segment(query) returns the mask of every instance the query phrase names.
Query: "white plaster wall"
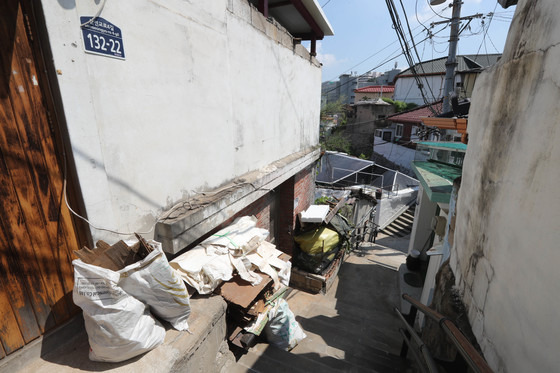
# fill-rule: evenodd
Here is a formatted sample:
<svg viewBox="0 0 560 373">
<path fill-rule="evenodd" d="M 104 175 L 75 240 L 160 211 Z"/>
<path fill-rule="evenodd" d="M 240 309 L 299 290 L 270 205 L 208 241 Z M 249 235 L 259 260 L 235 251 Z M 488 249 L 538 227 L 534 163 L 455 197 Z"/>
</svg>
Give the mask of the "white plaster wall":
<svg viewBox="0 0 560 373">
<path fill-rule="evenodd" d="M 412 77 L 404 77 L 402 78 L 398 78 L 395 84 L 395 88 L 393 96 L 393 100 L 402 101 L 408 103 L 414 103 L 420 105 L 426 105 L 423 99 L 416 80 Z M 443 95 L 444 75 L 436 75 L 432 76 L 425 76 L 420 78 L 425 88 L 424 91 L 429 102 L 434 102 L 439 100 Z M 429 88 L 429 87 L 431 87 L 431 92 Z"/>
<path fill-rule="evenodd" d="M 181 1 L 177 0 L 107 0 L 101 16 L 122 29 L 126 61 L 84 53 L 79 16 L 93 16 L 102 2 L 65 0 L 43 0 L 43 7 L 67 124 L 87 213 L 93 223 L 121 231 L 136 231 L 149 229 L 160 211 L 193 192 L 215 188 L 247 172 L 261 168 L 283 157 L 318 144 L 321 72 L 318 63 L 300 50 L 299 54 L 281 44 L 290 44 L 289 36 L 269 23 L 244 0 Z M 105 236 L 94 229 L 94 239 Z"/>
<path fill-rule="evenodd" d="M 458 199 L 455 242 L 451 254 L 451 264 L 459 287 L 463 292 L 473 330 L 491 367 L 498 372 L 557 372 L 560 365 L 560 323 L 558 319 L 560 300 L 558 296 L 560 252 L 559 248 L 560 174 L 558 167 L 560 160 L 560 110 L 557 104 L 560 100 L 559 48 L 560 32 L 560 3 L 555 0 L 528 1 L 520 0 L 516 12 L 501 61 L 489 71 L 480 75 L 476 84 L 469 116 L 469 143 L 463 169 L 462 183 Z"/>
</svg>

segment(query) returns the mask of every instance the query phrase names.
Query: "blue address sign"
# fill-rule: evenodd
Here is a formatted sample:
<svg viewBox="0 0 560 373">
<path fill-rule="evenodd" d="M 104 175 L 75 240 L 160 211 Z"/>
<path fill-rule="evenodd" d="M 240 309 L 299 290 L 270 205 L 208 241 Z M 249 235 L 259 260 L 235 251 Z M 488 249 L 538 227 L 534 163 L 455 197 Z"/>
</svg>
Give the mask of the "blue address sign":
<svg viewBox="0 0 560 373">
<path fill-rule="evenodd" d="M 121 29 L 110 22 L 101 17 L 97 17 L 91 22 L 92 17 L 82 16 L 80 18 L 82 32 L 85 51 L 89 53 L 107 56 L 124 60 L 125 56 Z"/>
</svg>

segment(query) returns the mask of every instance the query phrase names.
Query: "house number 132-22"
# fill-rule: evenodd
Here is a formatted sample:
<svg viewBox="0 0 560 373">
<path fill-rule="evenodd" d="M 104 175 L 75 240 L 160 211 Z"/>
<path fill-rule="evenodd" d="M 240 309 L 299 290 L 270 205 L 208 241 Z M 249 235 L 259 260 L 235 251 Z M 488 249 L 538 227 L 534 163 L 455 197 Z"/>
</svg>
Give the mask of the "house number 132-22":
<svg viewBox="0 0 560 373">
<path fill-rule="evenodd" d="M 124 60 L 125 59 L 125 55 L 122 32 L 120 28 L 105 19 L 101 17 L 91 18 L 93 17 L 82 16 L 80 19 L 85 52 L 100 55 L 111 57 Z"/>
<path fill-rule="evenodd" d="M 110 52 L 118 54 L 121 54 L 120 43 L 118 40 L 114 40 L 110 38 L 106 41 L 104 37 L 93 34 L 88 33 L 87 36 L 91 48 L 98 50 L 107 52 L 109 50 L 106 48 L 110 47 Z"/>
</svg>

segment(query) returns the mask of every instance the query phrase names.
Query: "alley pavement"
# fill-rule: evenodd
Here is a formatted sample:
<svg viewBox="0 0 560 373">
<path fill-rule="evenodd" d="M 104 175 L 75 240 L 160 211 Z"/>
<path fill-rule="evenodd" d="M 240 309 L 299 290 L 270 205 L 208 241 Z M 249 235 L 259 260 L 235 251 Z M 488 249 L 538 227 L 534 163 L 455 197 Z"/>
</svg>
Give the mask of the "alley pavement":
<svg viewBox="0 0 560 373">
<path fill-rule="evenodd" d="M 412 372 L 408 361 L 399 357 L 402 340 L 398 330 L 402 327 L 392 307 L 400 304 L 398 280 L 398 267 L 405 262 L 409 236 L 397 238 L 380 234 L 375 243 L 363 243 L 348 255 L 339 272 L 338 277 L 326 294 L 312 294 L 297 290 L 292 291 L 287 299 L 291 309 L 307 335 L 292 351 L 286 352 L 264 343 L 258 344 L 234 364 L 228 364 L 221 372 L 383 372 Z"/>
</svg>

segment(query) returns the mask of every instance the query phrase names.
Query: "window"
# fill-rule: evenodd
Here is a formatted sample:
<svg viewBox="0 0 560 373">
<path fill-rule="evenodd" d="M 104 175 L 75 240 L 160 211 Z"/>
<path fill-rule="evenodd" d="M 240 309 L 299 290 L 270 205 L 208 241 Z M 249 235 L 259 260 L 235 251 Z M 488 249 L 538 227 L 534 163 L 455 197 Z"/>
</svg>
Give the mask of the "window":
<svg viewBox="0 0 560 373">
<path fill-rule="evenodd" d="M 401 124 L 397 124 L 396 127 L 396 137 L 402 137 L 403 133 L 403 125 Z"/>
<path fill-rule="evenodd" d="M 388 131 L 383 131 L 382 138 L 384 141 L 391 142 L 392 140 L 392 132 Z"/>
</svg>

